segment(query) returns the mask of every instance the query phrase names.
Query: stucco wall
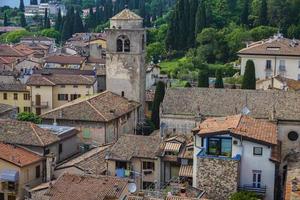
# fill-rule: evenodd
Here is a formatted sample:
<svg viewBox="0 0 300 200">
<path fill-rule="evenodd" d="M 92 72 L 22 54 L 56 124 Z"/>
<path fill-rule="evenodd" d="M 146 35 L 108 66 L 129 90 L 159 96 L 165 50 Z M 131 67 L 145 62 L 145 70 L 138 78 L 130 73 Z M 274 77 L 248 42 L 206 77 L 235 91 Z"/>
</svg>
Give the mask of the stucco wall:
<svg viewBox="0 0 300 200">
<path fill-rule="evenodd" d="M 0 103 L 7 104 L 15 107 L 19 107 L 19 111 L 22 112 L 24 112 L 24 107 L 31 107 L 31 101 L 29 100 L 24 100 L 24 95 L 25 93 L 29 95 L 30 94 L 28 90 L 28 92 L 16 92 L 0 91 Z M 16 100 L 14 100 L 14 93 L 17 93 L 18 95 L 18 99 Z M 4 100 L 3 98 L 3 94 L 6 93 L 7 93 L 7 100 Z"/>
<path fill-rule="evenodd" d="M 247 60 L 253 60 L 255 65 L 256 77 L 258 79 L 265 79 L 266 77 L 266 73 L 265 69 L 266 65 L 266 60 L 271 60 L 272 62 L 272 75 L 278 75 L 279 73 L 279 68 L 280 60 L 285 60 L 286 69 L 285 76 L 292 79 L 298 80 L 298 74 L 300 74 L 300 70 L 299 65 L 300 57 L 292 57 L 276 56 L 278 57 L 270 56 L 254 56 L 242 55 L 241 58 L 241 74 L 243 75 L 244 73 Z M 276 66 L 276 71 L 275 68 L 275 64 Z"/>
</svg>

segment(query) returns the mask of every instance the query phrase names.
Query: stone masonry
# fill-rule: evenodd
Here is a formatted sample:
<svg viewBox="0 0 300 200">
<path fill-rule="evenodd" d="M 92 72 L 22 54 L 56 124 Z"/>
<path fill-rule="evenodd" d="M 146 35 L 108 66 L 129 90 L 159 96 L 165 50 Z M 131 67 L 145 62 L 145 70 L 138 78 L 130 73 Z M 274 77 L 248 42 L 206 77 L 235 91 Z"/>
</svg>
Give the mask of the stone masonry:
<svg viewBox="0 0 300 200">
<path fill-rule="evenodd" d="M 233 193 L 237 191 L 238 187 L 239 179 L 239 169 L 240 161 L 236 160 L 231 160 L 215 158 L 198 158 L 197 161 L 197 187 L 202 190 L 206 191 L 208 198 L 214 200 L 227 200 L 229 196 Z"/>
</svg>

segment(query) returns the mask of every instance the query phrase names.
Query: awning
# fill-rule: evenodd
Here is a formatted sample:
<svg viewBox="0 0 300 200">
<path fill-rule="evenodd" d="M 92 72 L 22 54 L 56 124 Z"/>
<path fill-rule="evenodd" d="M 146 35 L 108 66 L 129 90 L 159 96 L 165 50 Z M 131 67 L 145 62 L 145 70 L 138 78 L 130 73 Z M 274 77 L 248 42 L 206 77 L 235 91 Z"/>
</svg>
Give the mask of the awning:
<svg viewBox="0 0 300 200">
<path fill-rule="evenodd" d="M 181 145 L 182 144 L 178 143 L 167 142 L 165 146 L 165 151 L 178 152 L 179 152 Z"/>
<path fill-rule="evenodd" d="M 16 182 L 19 178 L 19 172 L 15 170 L 4 169 L 6 170 L 2 170 L 0 173 L 0 180 L 3 181 L 7 181 Z"/>
<path fill-rule="evenodd" d="M 193 166 L 191 165 L 181 165 L 179 172 L 179 176 L 184 177 L 193 177 Z"/>
</svg>

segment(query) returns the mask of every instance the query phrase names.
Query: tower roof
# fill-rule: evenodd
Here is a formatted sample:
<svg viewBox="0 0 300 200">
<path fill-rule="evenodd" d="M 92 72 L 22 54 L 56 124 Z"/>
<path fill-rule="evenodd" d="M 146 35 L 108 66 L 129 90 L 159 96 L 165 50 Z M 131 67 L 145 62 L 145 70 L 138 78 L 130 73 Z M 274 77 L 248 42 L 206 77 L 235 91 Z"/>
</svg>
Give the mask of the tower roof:
<svg viewBox="0 0 300 200">
<path fill-rule="evenodd" d="M 126 9 L 122 10 L 122 11 L 111 18 L 113 20 L 142 20 L 143 18 L 133 12 L 128 9 Z"/>
</svg>

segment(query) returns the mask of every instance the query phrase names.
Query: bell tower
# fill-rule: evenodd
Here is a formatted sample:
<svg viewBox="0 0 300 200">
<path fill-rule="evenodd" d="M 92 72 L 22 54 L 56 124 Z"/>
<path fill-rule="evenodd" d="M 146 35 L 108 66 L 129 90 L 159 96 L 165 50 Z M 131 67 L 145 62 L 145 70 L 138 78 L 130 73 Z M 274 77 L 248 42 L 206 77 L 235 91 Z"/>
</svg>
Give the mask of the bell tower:
<svg viewBox="0 0 300 200">
<path fill-rule="evenodd" d="M 106 29 L 107 39 L 106 66 L 106 82 L 107 90 L 110 91 L 134 101 L 141 103 L 143 108 L 145 103 L 145 78 L 146 74 L 145 65 L 145 54 L 146 32 L 143 26 L 143 18 L 130 11 L 129 9 L 125 9 L 110 19 L 110 28 Z M 142 114 L 145 109 L 141 109 Z"/>
</svg>

